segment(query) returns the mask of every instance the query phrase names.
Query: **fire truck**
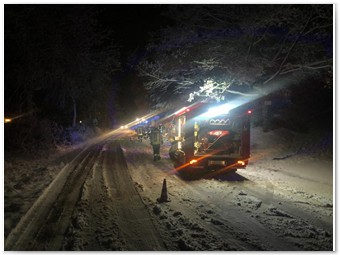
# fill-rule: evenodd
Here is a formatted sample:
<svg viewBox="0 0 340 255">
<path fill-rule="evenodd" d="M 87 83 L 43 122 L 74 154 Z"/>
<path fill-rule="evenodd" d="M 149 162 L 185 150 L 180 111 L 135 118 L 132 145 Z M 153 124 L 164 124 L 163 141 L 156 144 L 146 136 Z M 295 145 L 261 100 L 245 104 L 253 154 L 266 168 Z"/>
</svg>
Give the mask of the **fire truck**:
<svg viewBox="0 0 340 255">
<path fill-rule="evenodd" d="M 225 171 L 237 171 L 235 170 L 247 167 L 250 154 L 250 122 L 251 110 L 245 106 L 233 107 L 227 104 L 216 105 L 212 108 L 210 104 L 200 103 L 189 107 L 185 107 L 175 113 L 172 119 L 172 125 L 171 130 L 169 130 L 171 146 L 169 154 L 177 171 L 183 174 L 193 174 L 205 171 L 213 171 L 218 169 Z"/>
</svg>

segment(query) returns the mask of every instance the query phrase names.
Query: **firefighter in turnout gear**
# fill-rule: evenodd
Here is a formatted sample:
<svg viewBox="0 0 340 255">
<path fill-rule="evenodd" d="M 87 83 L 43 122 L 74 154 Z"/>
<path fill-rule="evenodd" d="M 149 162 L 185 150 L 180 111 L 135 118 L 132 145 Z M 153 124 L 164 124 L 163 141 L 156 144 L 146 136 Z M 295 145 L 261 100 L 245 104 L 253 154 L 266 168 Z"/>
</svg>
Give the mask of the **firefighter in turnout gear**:
<svg viewBox="0 0 340 255">
<path fill-rule="evenodd" d="M 137 129 L 138 141 L 141 142 L 142 142 L 143 136 L 143 128 L 142 127 L 138 127 Z"/>
<path fill-rule="evenodd" d="M 158 127 L 152 126 L 150 132 L 150 142 L 153 148 L 154 161 L 156 161 L 161 159 L 160 154 L 160 146 L 162 142 L 162 138 L 160 129 Z"/>
</svg>

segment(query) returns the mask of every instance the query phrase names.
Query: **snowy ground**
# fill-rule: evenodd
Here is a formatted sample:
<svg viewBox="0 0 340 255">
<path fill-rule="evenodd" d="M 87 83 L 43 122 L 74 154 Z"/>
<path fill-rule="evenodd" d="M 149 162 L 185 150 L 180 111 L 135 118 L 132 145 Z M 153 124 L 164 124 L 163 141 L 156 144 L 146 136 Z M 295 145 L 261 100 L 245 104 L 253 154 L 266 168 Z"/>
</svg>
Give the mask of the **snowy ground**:
<svg viewBox="0 0 340 255">
<path fill-rule="evenodd" d="M 152 159 L 151 147 L 147 141 L 141 143 L 119 138 L 123 151 L 123 158 L 110 159 L 107 153 L 114 150 L 110 143 L 118 138 L 111 138 L 94 154 L 89 173 L 81 187 L 80 198 L 72 212 L 72 224 L 68 226 L 62 250 L 147 250 L 151 247 L 156 250 L 329 250 L 333 250 L 333 163 L 324 150 L 317 150 L 306 139 L 286 130 L 280 130 L 264 133 L 255 127 L 252 131 L 252 155 L 250 165 L 244 170 L 239 170 L 234 174 L 222 174 L 191 181 L 184 181 L 175 173 L 168 155 L 168 143 L 162 147 L 162 160 L 156 163 Z M 16 228 L 22 227 L 18 223 L 57 175 L 64 169 L 78 153 L 79 149 L 72 152 L 54 156 L 48 159 L 34 160 L 27 160 L 15 158 L 5 158 L 4 180 L 5 238 Z M 167 203 L 158 203 L 164 179 L 166 179 L 168 196 L 171 201 Z M 131 181 L 133 188 L 118 189 L 122 185 Z M 138 213 L 127 210 L 129 203 L 138 209 Z M 136 217 L 143 218 L 124 224 L 126 218 Z M 118 169 L 123 173 L 116 176 L 112 175 L 112 169 Z M 154 236 L 148 239 L 141 241 L 141 235 Z M 135 235 L 126 232 L 136 231 Z M 144 224 L 136 228 L 136 224 Z"/>
<path fill-rule="evenodd" d="M 163 236 L 172 233 L 168 239 L 168 246 L 175 251 L 179 247 L 183 250 L 321 250 L 330 250 L 332 246 L 333 194 L 332 162 L 328 160 L 319 160 L 303 153 L 297 155 L 291 142 L 294 134 L 285 130 L 265 134 L 258 129 L 254 129 L 252 134 L 253 142 L 252 162 L 246 170 L 238 170 L 236 174 L 220 174 L 208 179 L 204 178 L 190 182 L 183 181 L 173 174 L 172 169 L 168 164 L 167 147 L 163 147 L 163 161 L 154 163 L 151 157 L 151 148 L 142 145 L 128 144 L 124 146 L 129 167 L 132 176 L 144 199 L 153 212 L 155 220 L 164 228 Z M 156 199 L 160 196 L 161 182 L 166 177 L 170 202 L 165 204 L 157 204 Z M 153 178 L 144 178 L 148 175 Z M 244 241 L 239 244 L 238 240 Z"/>
</svg>

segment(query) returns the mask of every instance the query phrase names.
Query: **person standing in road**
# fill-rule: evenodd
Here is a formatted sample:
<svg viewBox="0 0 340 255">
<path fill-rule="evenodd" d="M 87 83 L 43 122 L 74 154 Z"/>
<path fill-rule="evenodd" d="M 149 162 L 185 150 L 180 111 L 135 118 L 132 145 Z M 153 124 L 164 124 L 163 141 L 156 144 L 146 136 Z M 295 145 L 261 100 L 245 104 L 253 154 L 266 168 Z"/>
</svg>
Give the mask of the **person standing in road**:
<svg viewBox="0 0 340 255">
<path fill-rule="evenodd" d="M 162 142 L 162 140 L 161 133 L 159 128 L 155 126 L 153 126 L 152 128 L 151 126 L 150 138 L 150 142 L 153 148 L 154 161 L 160 160 L 161 159 L 160 154 L 160 146 Z"/>
<path fill-rule="evenodd" d="M 143 128 L 142 127 L 138 127 L 137 130 L 138 141 L 141 142 L 142 142 L 143 136 Z"/>
</svg>

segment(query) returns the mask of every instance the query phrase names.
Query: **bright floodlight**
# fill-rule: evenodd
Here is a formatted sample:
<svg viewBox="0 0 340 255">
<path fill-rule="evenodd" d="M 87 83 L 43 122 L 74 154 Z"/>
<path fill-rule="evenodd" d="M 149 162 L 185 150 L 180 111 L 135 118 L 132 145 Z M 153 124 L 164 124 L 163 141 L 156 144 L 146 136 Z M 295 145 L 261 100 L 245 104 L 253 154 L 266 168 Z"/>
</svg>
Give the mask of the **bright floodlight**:
<svg viewBox="0 0 340 255">
<path fill-rule="evenodd" d="M 214 117 L 223 114 L 228 114 L 230 110 L 234 108 L 235 106 L 229 103 L 228 103 L 215 107 L 209 108 L 209 110 L 200 116 L 209 118 Z"/>
</svg>

